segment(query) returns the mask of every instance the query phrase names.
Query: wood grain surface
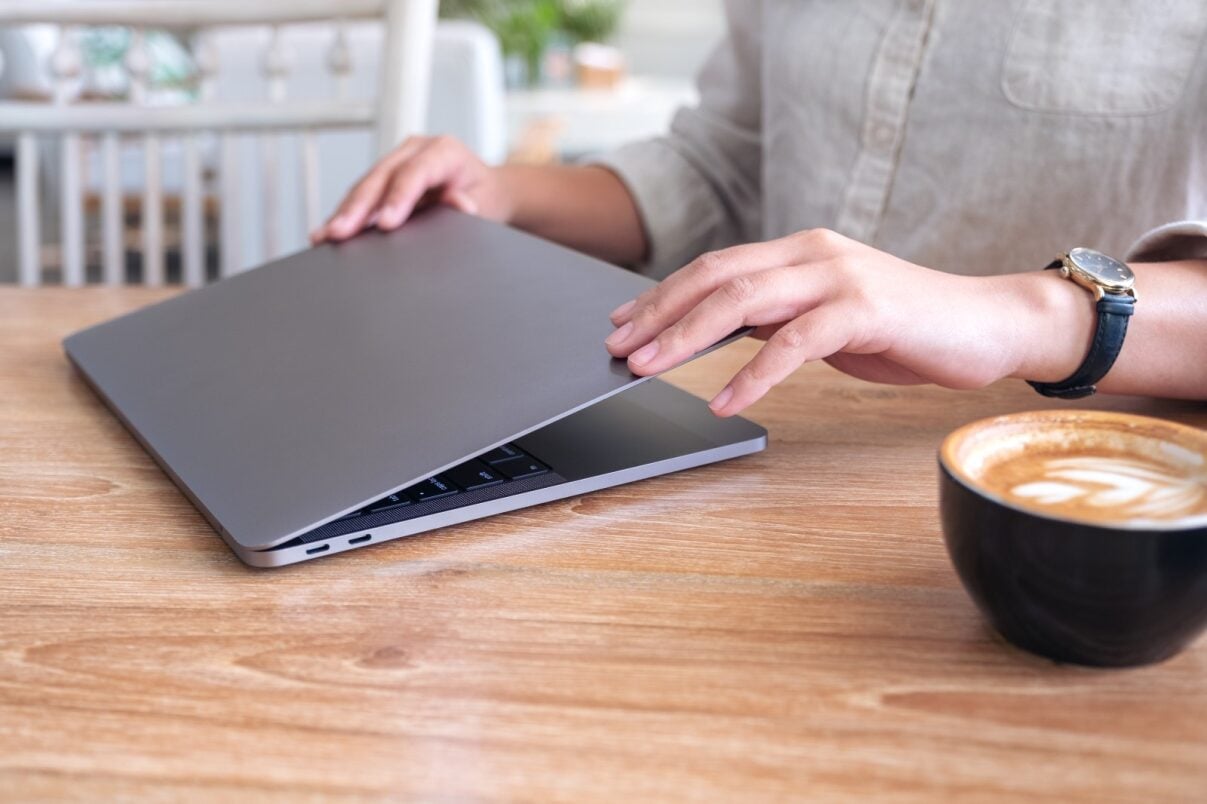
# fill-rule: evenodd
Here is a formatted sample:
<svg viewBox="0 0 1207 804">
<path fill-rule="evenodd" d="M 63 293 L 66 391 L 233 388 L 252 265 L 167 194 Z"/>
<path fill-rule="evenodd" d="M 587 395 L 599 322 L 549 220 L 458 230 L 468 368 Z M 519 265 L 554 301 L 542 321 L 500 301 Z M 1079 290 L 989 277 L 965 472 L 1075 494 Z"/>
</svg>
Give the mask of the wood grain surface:
<svg viewBox="0 0 1207 804">
<path fill-rule="evenodd" d="M 0 288 L 0 798 L 8 800 L 667 800 L 903 799 L 1202 800 L 1207 796 L 1207 643 L 1160 666 L 1130 671 L 1097 671 L 1053 664 L 1007 646 L 989 630 L 959 585 L 945 554 L 937 516 L 936 447 L 948 430 L 985 415 L 1050 405 L 1017 382 L 978 392 L 869 386 L 817 364 L 801 371 L 750 412 L 772 432 L 766 453 L 278 570 L 244 567 L 68 366 L 58 342 L 66 333 L 168 295 L 147 289 L 24 290 Z M 672 381 L 700 395 L 712 394 L 755 347 L 743 342 L 677 371 Z M 1078 405 L 1132 410 L 1207 426 L 1203 405 L 1097 398 Z"/>
</svg>

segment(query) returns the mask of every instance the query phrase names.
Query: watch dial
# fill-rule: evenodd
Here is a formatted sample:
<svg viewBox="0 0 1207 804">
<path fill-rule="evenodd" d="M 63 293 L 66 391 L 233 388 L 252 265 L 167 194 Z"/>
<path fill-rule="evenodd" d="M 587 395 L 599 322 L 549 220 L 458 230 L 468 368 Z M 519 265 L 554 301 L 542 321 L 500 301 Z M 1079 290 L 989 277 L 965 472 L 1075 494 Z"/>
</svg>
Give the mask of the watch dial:
<svg viewBox="0 0 1207 804">
<path fill-rule="evenodd" d="M 1130 288 L 1134 280 L 1134 275 L 1127 265 L 1111 257 L 1091 249 L 1077 248 L 1069 252 L 1069 258 L 1075 267 L 1091 278 L 1108 287 Z"/>
</svg>

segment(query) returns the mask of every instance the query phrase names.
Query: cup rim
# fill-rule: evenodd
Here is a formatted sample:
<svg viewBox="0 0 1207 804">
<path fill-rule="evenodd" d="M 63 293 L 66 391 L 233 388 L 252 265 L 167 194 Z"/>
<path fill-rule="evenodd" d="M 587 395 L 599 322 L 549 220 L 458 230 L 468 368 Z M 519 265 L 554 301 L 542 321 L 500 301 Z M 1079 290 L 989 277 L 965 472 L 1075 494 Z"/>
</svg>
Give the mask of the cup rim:
<svg viewBox="0 0 1207 804">
<path fill-rule="evenodd" d="M 949 476 L 971 492 L 1011 510 L 1040 519 L 1111 531 L 1128 532 L 1156 532 L 1175 533 L 1192 531 L 1207 526 L 1207 514 L 1169 523 L 1152 520 L 1115 523 L 1082 519 L 1039 511 L 1010 501 L 973 480 L 954 459 L 955 451 L 972 434 L 996 425 L 1031 421 L 1050 424 L 1089 421 L 1120 424 L 1125 422 L 1167 429 L 1202 444 L 1207 453 L 1207 430 L 1164 419 L 1136 414 L 1096 410 L 1070 409 L 1049 409 L 1017 412 L 982 418 L 965 424 L 952 431 L 943 439 L 938 452 L 939 463 Z"/>
</svg>

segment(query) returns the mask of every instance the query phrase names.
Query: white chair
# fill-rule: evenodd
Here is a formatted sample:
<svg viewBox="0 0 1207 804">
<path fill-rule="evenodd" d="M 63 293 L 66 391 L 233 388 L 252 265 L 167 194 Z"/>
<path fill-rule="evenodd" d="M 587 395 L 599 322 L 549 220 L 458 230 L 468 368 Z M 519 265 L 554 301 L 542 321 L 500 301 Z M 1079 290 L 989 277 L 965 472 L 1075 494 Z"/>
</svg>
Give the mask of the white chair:
<svg viewBox="0 0 1207 804">
<path fill-rule="evenodd" d="M 501 162 L 507 154 L 502 61 L 497 39 L 482 25 L 462 20 L 441 20 L 435 28 L 432 51 L 431 88 L 425 119 L 425 131 L 456 136 L 489 163 Z M 326 53 L 331 31 L 325 24 L 295 25 L 281 32 L 281 46 L 290 56 L 285 92 L 293 100 L 319 100 L 342 93 L 346 100 L 369 103 L 376 99 L 384 35 L 381 26 L 368 21 L 346 24 L 344 34 L 354 58 L 347 73 L 338 80 L 345 88 L 336 89 L 337 79 L 327 67 Z M 264 143 L 242 136 L 238 146 L 242 164 L 260 164 L 261 169 L 240 172 L 243 231 L 262 235 L 241 238 L 239 262 L 251 266 L 305 245 L 309 226 L 314 225 L 303 212 L 304 194 L 297 171 L 278 171 L 277 182 L 270 184 L 264 176 L 268 166 L 259 153 Z M 257 57 L 265 51 L 270 31 L 262 27 L 241 27 L 214 31 L 210 39 L 217 66 L 213 79 L 213 98 L 220 102 L 250 102 L 267 94 L 266 80 Z M 375 156 L 373 133 L 367 130 L 341 129 L 317 133 L 313 147 L 318 156 L 318 176 L 311 189 L 319 197 L 310 204 L 325 215 L 336 206 L 350 186 L 372 166 Z M 275 157 L 282 165 L 297 164 L 303 138 L 291 133 L 273 138 Z M 136 165 L 127 173 L 138 179 Z M 173 160 L 165 158 L 165 168 L 170 168 Z"/>
<path fill-rule="evenodd" d="M 379 154 L 407 135 L 424 130 L 437 0 L 37 0 L 0 0 L 0 26 L 46 23 L 60 26 L 61 34 L 50 62 L 55 102 L 0 101 L 0 133 L 16 136 L 18 239 L 18 281 L 25 286 L 43 283 L 39 205 L 39 162 L 43 140 L 55 141 L 61 242 L 58 259 L 62 283 L 73 287 L 85 283 L 84 198 L 86 155 L 94 150 L 100 175 L 101 263 L 105 283 L 125 282 L 121 158 L 123 141 L 140 141 L 143 157 L 141 216 L 142 280 L 151 286 L 164 283 L 163 155 L 165 142 L 180 149 L 181 278 L 192 287 L 205 282 L 204 187 L 203 160 L 208 148 L 216 155 L 221 274 L 226 275 L 246 267 L 240 241 L 245 237 L 242 178 L 256 174 L 262 184 L 267 256 L 280 253 L 280 241 L 272 242 L 277 191 L 287 155 L 297 162 L 304 229 L 320 221 L 318 136 L 324 131 L 372 128 Z M 130 103 L 73 101 L 82 69 L 76 34 L 81 26 L 123 25 L 135 31 L 126 64 L 130 82 Z M 148 97 L 147 53 L 143 32 L 151 28 L 188 32 L 199 71 L 199 100 L 189 104 L 154 105 Z M 215 80 L 221 65 L 214 40 L 229 28 L 268 25 L 260 58 L 268 97 L 225 101 L 215 96 Z M 333 99 L 288 96 L 290 60 L 285 41 L 291 26 L 327 21 L 326 59 L 336 91 Z M 377 98 L 355 98 L 348 91 L 348 77 L 358 56 L 349 45 L 348 24 L 364 19 L 375 19 L 384 30 Z M 249 137 L 259 141 L 254 165 L 248 163 L 240 145 Z M 286 155 L 276 144 L 290 131 L 301 145 Z"/>
</svg>

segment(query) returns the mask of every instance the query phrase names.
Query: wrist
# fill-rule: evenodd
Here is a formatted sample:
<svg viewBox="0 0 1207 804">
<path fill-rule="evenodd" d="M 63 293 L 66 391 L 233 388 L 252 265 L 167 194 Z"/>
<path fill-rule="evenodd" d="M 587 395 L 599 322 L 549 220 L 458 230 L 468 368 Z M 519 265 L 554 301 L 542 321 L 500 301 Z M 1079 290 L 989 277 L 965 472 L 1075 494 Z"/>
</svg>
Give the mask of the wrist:
<svg viewBox="0 0 1207 804">
<path fill-rule="evenodd" d="M 523 186 L 522 168 L 515 165 L 501 165 L 487 168 L 490 173 L 497 201 L 498 221 L 514 226 L 519 215 L 518 207 Z"/>
<path fill-rule="evenodd" d="M 1043 382 L 1058 382 L 1072 375 L 1084 361 L 1089 351 L 1097 324 L 1097 317 L 1093 297 L 1087 290 L 1060 276 L 1056 271 L 1037 271 L 1001 277 L 1016 312 L 1011 341 L 1015 344 L 1014 367 L 1010 375 L 1015 378 Z"/>
<path fill-rule="evenodd" d="M 588 169 L 574 166 L 549 165 L 506 164 L 491 168 L 501 211 L 505 214 L 503 222 L 524 230 L 543 235 L 556 228 L 560 218 L 573 211 L 582 200 L 575 197 L 579 182 L 574 181 L 578 172 Z"/>
<path fill-rule="evenodd" d="M 628 264 L 641 259 L 647 248 L 643 226 L 634 200 L 622 180 L 608 169 L 593 165 L 579 166 L 550 165 L 546 166 L 508 165 L 492 169 L 492 176 L 500 201 L 499 208 L 504 222 L 537 235 L 615 263 Z"/>
</svg>

